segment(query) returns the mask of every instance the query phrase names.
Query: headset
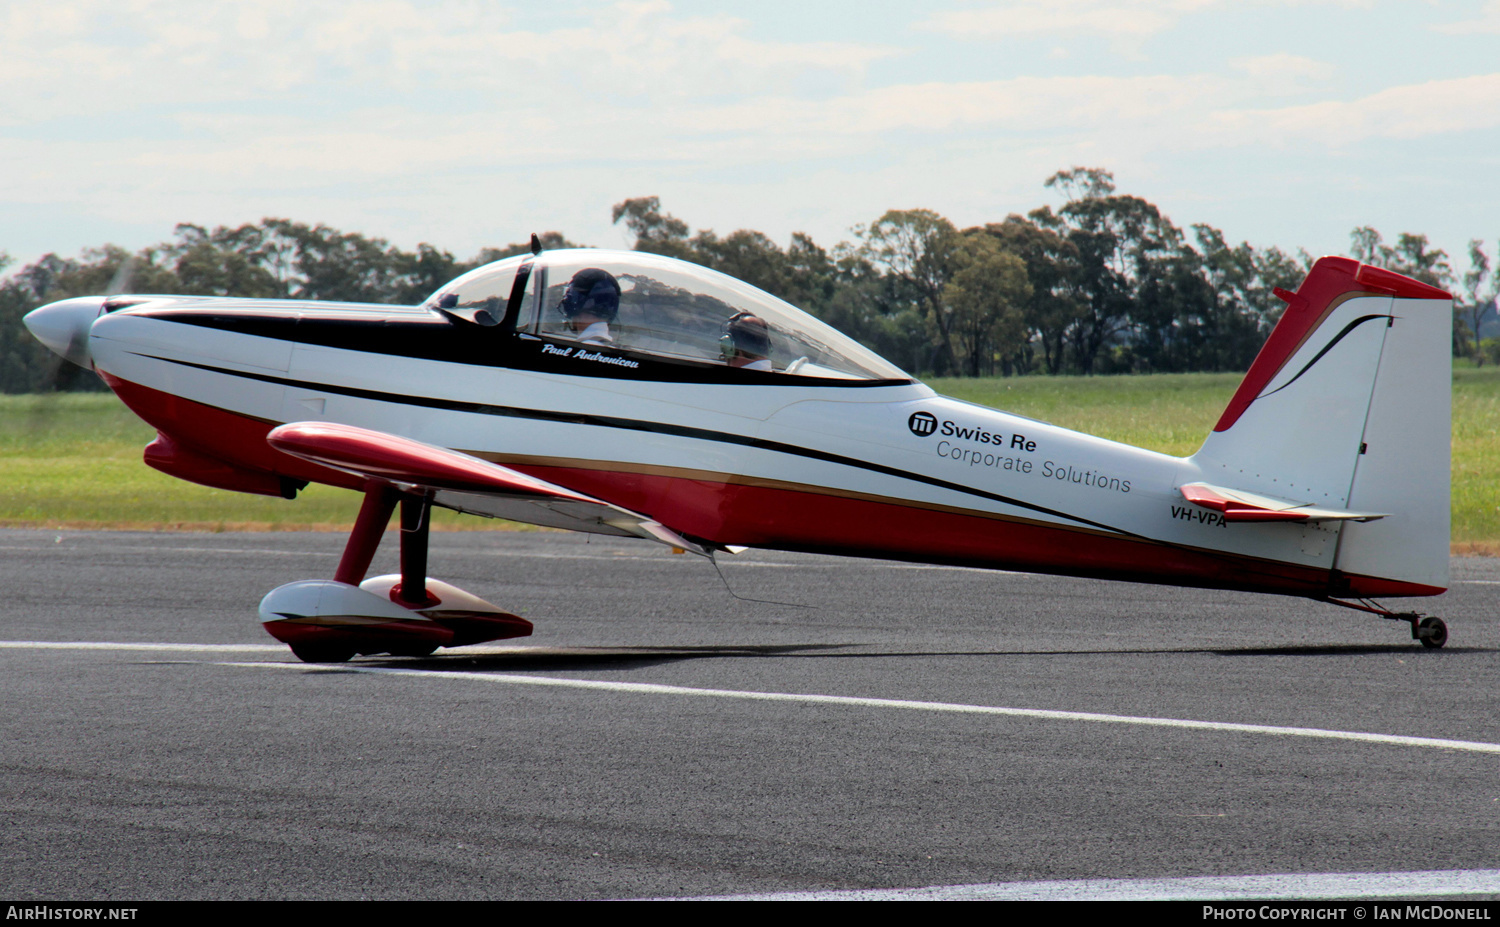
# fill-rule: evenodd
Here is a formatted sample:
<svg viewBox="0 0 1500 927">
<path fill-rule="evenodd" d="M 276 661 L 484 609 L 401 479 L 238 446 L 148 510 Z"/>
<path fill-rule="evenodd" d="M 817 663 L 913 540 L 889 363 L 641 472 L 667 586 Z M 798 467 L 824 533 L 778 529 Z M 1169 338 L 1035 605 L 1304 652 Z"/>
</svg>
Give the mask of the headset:
<svg viewBox="0 0 1500 927">
<path fill-rule="evenodd" d="M 607 321 L 614 321 L 618 315 L 621 287 L 613 275 L 599 268 L 587 268 L 577 272 L 570 281 L 562 299 L 558 305 L 558 310 L 564 318 L 571 320 L 580 314 L 587 313 Z"/>
<path fill-rule="evenodd" d="M 768 328 L 764 320 L 748 311 L 740 311 L 726 321 L 723 326 L 719 342 L 721 356 L 726 362 L 732 359 L 739 353 L 761 357 L 770 357 L 770 341 Z"/>
</svg>

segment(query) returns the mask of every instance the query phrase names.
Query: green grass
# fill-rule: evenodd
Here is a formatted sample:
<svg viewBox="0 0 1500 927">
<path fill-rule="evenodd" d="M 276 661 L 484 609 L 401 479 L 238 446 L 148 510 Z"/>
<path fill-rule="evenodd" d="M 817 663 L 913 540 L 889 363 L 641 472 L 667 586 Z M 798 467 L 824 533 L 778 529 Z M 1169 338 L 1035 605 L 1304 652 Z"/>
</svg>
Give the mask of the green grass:
<svg viewBox="0 0 1500 927">
<path fill-rule="evenodd" d="M 1491 545 L 1500 544 L 1500 367 L 1455 370 L 1453 402 L 1452 539 L 1456 544 Z"/>
<path fill-rule="evenodd" d="M 1088 377 L 1029 377 L 986 379 L 934 379 L 927 383 L 945 395 L 1049 422 L 1063 427 L 1178 456 L 1194 454 L 1238 387 L 1242 374 L 1183 374 L 1173 375 Z"/>
<path fill-rule="evenodd" d="M 317 485 L 308 486 L 295 501 L 214 489 L 174 479 L 143 464 L 142 451 L 156 432 L 133 415 L 113 394 L 90 393 L 41 396 L 0 396 L 0 525 L 15 527 L 95 527 L 202 530 L 342 530 L 351 524 L 359 506 L 359 496 L 347 490 Z M 442 529 L 517 526 L 440 510 L 434 514 L 433 526 Z"/>
<path fill-rule="evenodd" d="M 111 394 L 73 394 L 54 396 L 0 396 L 0 525 L 48 527 L 115 527 L 284 530 L 311 529 L 339 530 L 351 523 L 359 502 L 354 492 L 311 485 L 295 502 L 205 488 L 170 478 L 142 464 L 141 450 L 155 435 Z M 1188 374 L 1180 375 L 934 380 L 930 385 L 944 394 L 1169 454 L 1186 456 L 1196 451 L 1239 384 L 1239 374 Z M 1453 416 L 1453 541 L 1459 550 L 1493 550 L 1500 542 L 1500 367 L 1460 367 L 1454 371 Z M 438 512 L 433 523 L 438 528 L 516 528 L 513 524 Z"/>
</svg>

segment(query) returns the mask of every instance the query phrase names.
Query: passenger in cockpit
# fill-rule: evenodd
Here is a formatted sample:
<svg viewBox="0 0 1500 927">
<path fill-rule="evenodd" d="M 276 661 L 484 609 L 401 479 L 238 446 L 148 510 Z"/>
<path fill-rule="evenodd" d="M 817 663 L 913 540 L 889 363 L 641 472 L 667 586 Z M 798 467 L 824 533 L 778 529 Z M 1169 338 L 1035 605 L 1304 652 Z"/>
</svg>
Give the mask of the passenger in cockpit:
<svg viewBox="0 0 1500 927">
<path fill-rule="evenodd" d="M 739 312 L 726 321 L 720 340 L 720 349 L 722 357 L 729 366 L 749 370 L 774 371 L 773 366 L 769 358 L 770 350 L 769 328 L 764 320 L 750 312 Z"/>
<path fill-rule="evenodd" d="M 567 321 L 567 328 L 575 334 L 578 340 L 586 344 L 609 345 L 614 341 L 608 325 L 618 317 L 621 288 L 615 277 L 607 271 L 597 268 L 587 268 L 577 272 L 570 281 L 557 310 Z"/>
</svg>

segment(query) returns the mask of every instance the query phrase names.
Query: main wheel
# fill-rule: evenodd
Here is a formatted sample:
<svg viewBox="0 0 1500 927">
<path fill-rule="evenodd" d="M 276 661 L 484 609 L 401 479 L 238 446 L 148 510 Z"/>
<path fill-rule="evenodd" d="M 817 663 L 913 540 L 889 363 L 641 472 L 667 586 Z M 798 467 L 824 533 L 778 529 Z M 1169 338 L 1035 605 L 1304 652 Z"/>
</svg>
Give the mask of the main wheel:
<svg viewBox="0 0 1500 927">
<path fill-rule="evenodd" d="M 355 654 L 354 650 L 339 647 L 329 646 L 305 645 L 290 645 L 292 653 L 304 662 L 313 663 L 341 663 L 349 661 Z"/>
<path fill-rule="evenodd" d="M 1441 619 L 1436 617 L 1426 617 L 1419 623 L 1417 635 L 1424 647 L 1432 649 L 1442 648 L 1448 640 L 1448 634 L 1445 622 Z"/>
</svg>

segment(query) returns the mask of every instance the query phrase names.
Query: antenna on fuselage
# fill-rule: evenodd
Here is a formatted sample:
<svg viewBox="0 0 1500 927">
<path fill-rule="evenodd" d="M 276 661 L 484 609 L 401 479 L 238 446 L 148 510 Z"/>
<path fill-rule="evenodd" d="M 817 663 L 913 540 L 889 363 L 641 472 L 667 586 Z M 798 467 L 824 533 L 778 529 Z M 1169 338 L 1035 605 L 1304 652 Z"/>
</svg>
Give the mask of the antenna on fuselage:
<svg viewBox="0 0 1500 927">
<path fill-rule="evenodd" d="M 541 253 L 542 249 L 542 244 L 537 234 L 533 232 L 530 237 L 530 250 L 533 255 L 537 255 Z"/>
</svg>

